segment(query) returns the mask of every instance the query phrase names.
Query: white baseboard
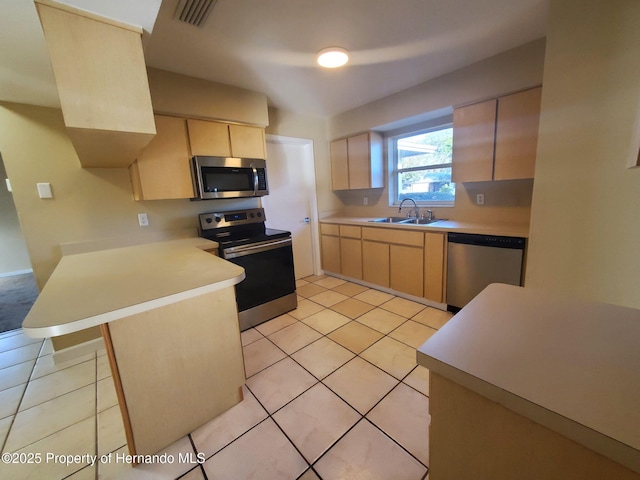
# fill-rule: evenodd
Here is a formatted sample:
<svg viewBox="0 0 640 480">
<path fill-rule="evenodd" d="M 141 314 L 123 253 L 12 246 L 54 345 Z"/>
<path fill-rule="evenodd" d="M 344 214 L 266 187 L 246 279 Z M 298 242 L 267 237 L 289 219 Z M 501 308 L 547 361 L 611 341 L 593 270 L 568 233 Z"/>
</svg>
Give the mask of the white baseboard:
<svg viewBox="0 0 640 480">
<path fill-rule="evenodd" d="M 71 360 L 93 352 L 99 352 L 105 349 L 104 341 L 102 337 L 98 337 L 98 338 L 76 345 L 60 350 L 54 352 L 53 357 L 54 363 L 57 364 Z"/>
</svg>

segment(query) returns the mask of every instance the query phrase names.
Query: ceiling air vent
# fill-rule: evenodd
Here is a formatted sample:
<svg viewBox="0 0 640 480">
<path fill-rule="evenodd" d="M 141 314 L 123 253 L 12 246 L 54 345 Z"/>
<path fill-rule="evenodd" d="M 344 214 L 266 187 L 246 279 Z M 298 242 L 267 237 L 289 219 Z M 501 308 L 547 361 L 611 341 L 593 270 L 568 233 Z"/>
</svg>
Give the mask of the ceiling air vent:
<svg viewBox="0 0 640 480">
<path fill-rule="evenodd" d="M 180 0 L 178 4 L 174 18 L 180 21 L 199 27 L 203 25 L 218 0 Z"/>
</svg>

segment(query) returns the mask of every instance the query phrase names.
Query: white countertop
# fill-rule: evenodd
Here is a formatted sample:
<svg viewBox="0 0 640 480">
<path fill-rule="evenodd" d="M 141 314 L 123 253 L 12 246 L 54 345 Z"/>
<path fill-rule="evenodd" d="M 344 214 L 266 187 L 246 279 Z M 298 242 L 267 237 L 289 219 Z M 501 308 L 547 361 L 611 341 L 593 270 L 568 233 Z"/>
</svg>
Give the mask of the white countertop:
<svg viewBox="0 0 640 480">
<path fill-rule="evenodd" d="M 605 304 L 572 300 L 544 291 L 493 283 L 482 292 L 418 349 L 418 363 L 436 373 L 509 408 L 622 464 L 640 473 L 640 310 Z"/>
<path fill-rule="evenodd" d="M 353 225 L 410 230 L 420 230 L 444 233 L 449 232 L 454 232 L 480 234 L 504 236 L 511 236 L 527 238 L 529 234 L 529 228 L 528 224 L 485 224 L 469 222 L 462 222 L 450 220 L 443 220 L 427 225 L 375 222 L 370 221 L 379 217 L 345 217 L 333 216 L 320 219 L 320 223 L 332 223 L 349 225 Z"/>
<path fill-rule="evenodd" d="M 202 238 L 187 238 L 176 240 L 63 256 L 23 323 L 23 328 L 28 337 L 41 338 L 71 333 L 237 284 L 245 278 L 244 269 L 204 251 L 216 248 L 218 244 Z"/>
</svg>

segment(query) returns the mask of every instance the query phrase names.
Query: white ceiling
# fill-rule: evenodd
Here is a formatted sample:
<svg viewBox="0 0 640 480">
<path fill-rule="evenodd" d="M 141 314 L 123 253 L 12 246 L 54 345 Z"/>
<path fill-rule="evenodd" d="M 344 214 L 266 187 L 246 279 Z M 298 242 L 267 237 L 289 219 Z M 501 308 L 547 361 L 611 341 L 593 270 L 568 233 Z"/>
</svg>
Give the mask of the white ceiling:
<svg viewBox="0 0 640 480">
<path fill-rule="evenodd" d="M 145 57 L 150 66 L 266 93 L 270 104 L 286 110 L 321 116 L 330 116 L 386 96 L 493 55 L 545 36 L 548 0 L 219 0 L 202 28 L 178 22 L 173 17 L 179 0 L 163 0 L 158 13 L 158 0 L 110 0 L 63 0 L 78 7 L 150 29 L 157 12 L 152 34 L 145 42 Z M 43 37 L 32 0 L 0 0 L 0 100 L 54 106 L 59 104 Z M 336 70 L 323 70 L 315 65 L 315 53 L 326 46 L 341 46 L 351 51 L 351 64 Z"/>
</svg>

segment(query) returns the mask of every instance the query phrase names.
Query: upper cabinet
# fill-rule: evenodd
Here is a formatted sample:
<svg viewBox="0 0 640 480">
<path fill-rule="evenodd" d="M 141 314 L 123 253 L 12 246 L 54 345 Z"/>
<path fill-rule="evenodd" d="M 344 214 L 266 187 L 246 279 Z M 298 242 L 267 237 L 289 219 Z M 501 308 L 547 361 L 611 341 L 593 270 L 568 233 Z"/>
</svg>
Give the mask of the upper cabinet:
<svg viewBox="0 0 640 480">
<path fill-rule="evenodd" d="M 190 166 L 189 143 L 187 132 L 187 120 L 183 118 L 160 115 L 156 115 L 155 119 L 157 131 L 157 135 L 142 152 L 131 166 L 130 171 L 133 187 L 135 200 L 147 200 L 193 198 L 194 194 Z"/>
<path fill-rule="evenodd" d="M 467 182 L 532 178 L 534 174 L 540 110 L 541 86 L 532 89 L 455 109 L 453 123 L 453 160 L 452 181 L 457 182 Z"/>
<path fill-rule="evenodd" d="M 338 190 L 380 188 L 384 186 L 382 147 L 382 137 L 374 132 L 366 132 L 361 134 L 333 141 L 330 146 L 331 166 L 332 190 Z"/>
<path fill-rule="evenodd" d="M 187 119 L 190 146 L 192 155 L 197 156 L 212 156 L 266 159 L 266 148 L 264 128 L 258 127 L 200 120 Z"/>
<path fill-rule="evenodd" d="M 155 118 L 157 134 L 147 147 L 138 155 L 136 161 L 129 167 L 135 200 L 183 199 L 195 197 L 193 186 L 190 157 L 195 155 L 252 158 L 265 158 L 265 143 L 264 128 L 191 119 L 157 114 Z"/>
<path fill-rule="evenodd" d="M 156 133 L 150 94 L 141 40 L 142 29 L 113 21 L 48 0 L 37 0 L 36 5 L 50 54 L 65 123 L 69 135 L 83 167 L 127 167 L 133 162 L 139 152 L 149 143 Z"/>
</svg>

